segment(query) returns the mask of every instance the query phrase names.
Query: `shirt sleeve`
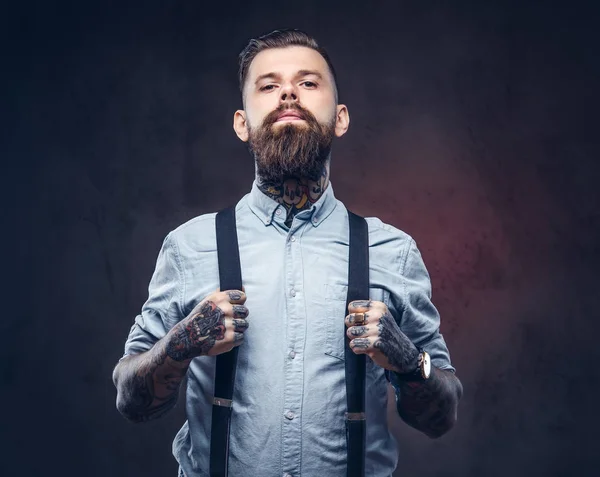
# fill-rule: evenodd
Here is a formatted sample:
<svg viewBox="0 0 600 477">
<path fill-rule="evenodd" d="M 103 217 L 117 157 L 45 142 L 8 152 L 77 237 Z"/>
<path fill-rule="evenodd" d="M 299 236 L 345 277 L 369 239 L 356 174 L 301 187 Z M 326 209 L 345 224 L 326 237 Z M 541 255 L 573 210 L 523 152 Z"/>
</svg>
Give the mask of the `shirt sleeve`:
<svg viewBox="0 0 600 477">
<path fill-rule="evenodd" d="M 165 238 L 158 256 L 155 269 L 148 288 L 149 295 L 141 310 L 136 317 L 125 344 L 124 357 L 130 354 L 137 354 L 149 350 L 160 339 L 178 322 L 183 318 L 183 314 L 181 304 L 184 285 L 179 253 L 176 241 L 171 232 Z"/>
<path fill-rule="evenodd" d="M 455 372 L 455 368 L 451 364 L 449 352 L 444 339 L 439 330 L 440 324 L 440 315 L 431 300 L 431 286 L 430 277 L 423 260 L 414 240 L 411 238 L 404 262 L 401 271 L 402 286 L 399 295 L 396 299 L 401 298 L 400 302 L 395 304 L 395 308 L 401 311 L 400 328 L 417 347 L 421 347 L 430 355 L 432 365 L 438 368 Z"/>
</svg>

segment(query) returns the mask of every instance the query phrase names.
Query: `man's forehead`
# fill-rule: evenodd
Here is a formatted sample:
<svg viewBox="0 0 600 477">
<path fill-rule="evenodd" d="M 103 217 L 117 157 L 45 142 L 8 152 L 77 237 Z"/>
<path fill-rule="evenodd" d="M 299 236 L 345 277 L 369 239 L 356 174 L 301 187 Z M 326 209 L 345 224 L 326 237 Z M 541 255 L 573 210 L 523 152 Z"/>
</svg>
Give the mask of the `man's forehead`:
<svg viewBox="0 0 600 477">
<path fill-rule="evenodd" d="M 322 75 L 326 75 L 328 71 L 328 66 L 324 58 L 315 50 L 311 48 L 300 46 L 291 46 L 283 48 L 269 48 L 258 53 L 251 63 L 249 69 L 249 78 L 255 78 L 260 75 L 268 73 L 293 74 L 301 70 L 312 70 L 320 72 Z"/>
</svg>

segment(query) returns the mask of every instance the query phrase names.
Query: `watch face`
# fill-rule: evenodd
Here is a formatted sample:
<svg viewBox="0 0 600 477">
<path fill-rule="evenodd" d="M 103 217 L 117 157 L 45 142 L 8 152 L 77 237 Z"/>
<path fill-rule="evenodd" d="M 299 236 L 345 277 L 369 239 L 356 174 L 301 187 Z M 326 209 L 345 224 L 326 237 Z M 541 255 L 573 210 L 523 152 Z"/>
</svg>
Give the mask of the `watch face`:
<svg viewBox="0 0 600 477">
<path fill-rule="evenodd" d="M 431 369 L 431 363 L 429 354 L 425 352 L 423 352 L 423 364 L 422 368 L 423 372 L 423 378 L 428 379 L 430 375 Z"/>
</svg>

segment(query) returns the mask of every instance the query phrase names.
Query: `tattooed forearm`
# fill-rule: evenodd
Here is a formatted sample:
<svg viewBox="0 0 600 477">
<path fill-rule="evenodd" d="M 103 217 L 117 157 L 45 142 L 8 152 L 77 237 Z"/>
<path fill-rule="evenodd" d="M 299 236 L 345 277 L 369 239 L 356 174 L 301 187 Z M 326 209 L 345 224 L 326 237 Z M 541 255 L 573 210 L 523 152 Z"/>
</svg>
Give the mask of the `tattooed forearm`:
<svg viewBox="0 0 600 477">
<path fill-rule="evenodd" d="M 192 359 L 198 356 L 212 354 L 227 351 L 225 312 L 212 300 L 207 298 L 196 306 L 186 318 L 175 325 L 164 338 L 158 341 L 150 351 L 124 359 L 117 366 L 113 374 L 113 379 L 118 390 L 117 407 L 124 416 L 136 423 L 161 416 L 174 406 L 177 400 L 180 384 Z M 233 305 L 233 346 L 243 343 L 244 332 L 248 326 L 248 309 L 238 303 Z M 239 302 L 243 298 L 241 291 L 227 291 L 227 300 Z"/>
<path fill-rule="evenodd" d="M 117 408 L 126 418 L 134 422 L 142 422 L 160 417 L 174 407 L 177 401 L 179 393 L 179 386 L 185 375 L 188 363 L 175 363 L 166 354 L 167 343 L 164 339 L 156 343 L 152 349 L 145 353 L 128 357 L 118 364 L 113 374 L 113 379 L 118 390 Z"/>
<path fill-rule="evenodd" d="M 350 313 L 345 320 L 351 349 L 357 354 L 366 354 L 377 364 L 393 374 L 396 382 L 397 408 L 400 415 L 408 424 L 432 437 L 439 437 L 450 429 L 456 420 L 457 406 L 462 394 L 462 384 L 452 373 L 433 368 L 429 378 L 423 381 L 413 381 L 406 378 L 419 370 L 419 350 L 400 328 L 386 305 L 382 302 L 370 300 L 353 300 L 348 307 Z"/>
<path fill-rule="evenodd" d="M 430 437 L 436 438 L 441 436 L 451 429 L 456 421 L 458 403 L 462 395 L 462 385 L 454 373 L 432 367 L 430 377 L 426 381 L 404 382 L 400 385 L 397 407 L 400 416 L 406 423 L 423 432 Z"/>
</svg>

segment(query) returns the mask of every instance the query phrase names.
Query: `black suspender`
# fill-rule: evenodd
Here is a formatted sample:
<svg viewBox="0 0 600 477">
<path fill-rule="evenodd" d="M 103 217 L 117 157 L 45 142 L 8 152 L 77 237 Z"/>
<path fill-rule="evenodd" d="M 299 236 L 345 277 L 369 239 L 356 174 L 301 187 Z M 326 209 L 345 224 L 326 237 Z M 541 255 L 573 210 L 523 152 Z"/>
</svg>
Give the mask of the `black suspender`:
<svg viewBox="0 0 600 477">
<path fill-rule="evenodd" d="M 347 477 L 365 477 L 365 435 L 366 431 L 365 408 L 365 355 L 355 355 L 348 346 L 349 341 L 346 338 L 345 361 L 347 404 L 346 421 L 347 451 Z M 232 400 L 238 347 L 216 357 L 215 389 L 212 412 L 210 455 L 210 477 L 226 477 L 229 445 L 229 434 L 232 406 Z M 365 219 L 348 210 L 349 230 L 349 259 L 347 304 L 356 299 L 369 299 L 369 271 L 368 228 Z M 218 212 L 216 218 L 216 228 L 220 286 L 221 290 L 242 289 L 242 283 L 234 206 Z"/>
<path fill-rule="evenodd" d="M 347 477 L 363 477 L 365 473 L 365 439 L 366 431 L 365 408 L 365 377 L 366 355 L 356 355 L 349 347 L 349 339 L 345 339 L 345 362 L 347 402 L 346 423 L 347 449 Z M 369 298 L 369 261 L 368 238 L 368 227 L 365 219 L 349 211 L 348 210 L 349 226 L 349 259 L 347 305 L 354 300 Z"/>
<path fill-rule="evenodd" d="M 210 457 L 210 477 L 226 477 L 229 451 L 229 435 L 232 406 L 232 400 L 238 351 L 238 347 L 234 347 L 231 351 L 218 355 L 216 359 L 215 386 L 212 411 Z M 241 269 L 235 217 L 235 207 L 230 207 L 218 213 L 216 217 L 216 233 L 220 287 L 221 291 L 242 289 Z"/>
</svg>

